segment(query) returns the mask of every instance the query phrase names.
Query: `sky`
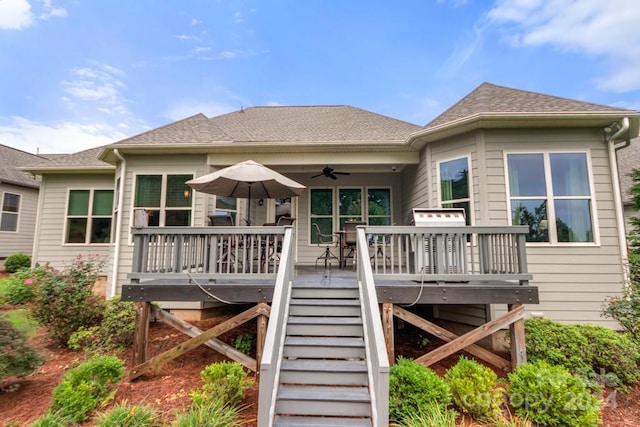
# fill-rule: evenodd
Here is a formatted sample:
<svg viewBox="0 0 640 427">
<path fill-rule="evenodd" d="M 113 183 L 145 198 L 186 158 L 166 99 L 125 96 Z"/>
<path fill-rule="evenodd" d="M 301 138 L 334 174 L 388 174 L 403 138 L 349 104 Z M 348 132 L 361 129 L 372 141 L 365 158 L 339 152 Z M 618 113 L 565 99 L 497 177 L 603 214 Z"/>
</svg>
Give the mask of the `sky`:
<svg viewBox="0 0 640 427">
<path fill-rule="evenodd" d="M 640 110 L 640 0 L 631 0 L 307 0 L 0 0 L 0 143 L 32 153 L 69 153 L 108 144 L 201 112 L 210 117 L 253 106 L 302 105 L 349 105 L 423 126 L 484 82 L 605 105 Z"/>
</svg>

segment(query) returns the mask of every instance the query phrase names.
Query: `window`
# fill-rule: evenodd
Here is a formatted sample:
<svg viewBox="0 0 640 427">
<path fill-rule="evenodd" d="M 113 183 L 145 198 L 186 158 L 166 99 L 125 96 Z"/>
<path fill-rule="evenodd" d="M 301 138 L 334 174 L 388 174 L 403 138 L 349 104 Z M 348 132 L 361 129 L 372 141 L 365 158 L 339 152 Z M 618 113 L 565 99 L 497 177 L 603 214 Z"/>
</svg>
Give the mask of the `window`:
<svg viewBox="0 0 640 427">
<path fill-rule="evenodd" d="M 532 242 L 567 243 L 594 242 L 593 206 L 587 153 L 513 153 L 507 155 L 511 221 L 513 225 L 529 225 L 530 231 L 527 236 L 527 241 Z"/>
<path fill-rule="evenodd" d="M 439 163 L 440 193 L 441 207 L 446 208 L 464 208 L 467 226 L 471 223 L 470 198 L 469 187 L 469 173 L 468 158 L 465 157 L 457 159 Z"/>
<path fill-rule="evenodd" d="M 310 243 L 317 243 L 317 238 L 313 222 L 317 223 L 323 234 L 333 234 L 337 223 L 337 229 L 343 229 L 345 221 L 365 221 L 370 225 L 390 225 L 392 221 L 391 202 L 391 193 L 389 188 L 338 188 L 336 193 L 332 188 L 310 189 Z M 363 194 L 366 194 L 366 209 L 363 203 Z M 337 200 L 333 199 L 337 193 Z M 338 206 L 337 211 L 333 206 Z"/>
<path fill-rule="evenodd" d="M 16 232 L 18 227 L 18 213 L 19 215 L 21 197 L 19 194 L 15 194 L 6 192 L 3 194 L 2 205 L 2 210 L 0 214 L 0 231 Z"/>
<path fill-rule="evenodd" d="M 193 175 L 137 175 L 136 182 L 134 208 L 147 210 L 149 226 L 191 226 L 192 208 L 192 189 L 184 183 L 193 177 Z"/>
<path fill-rule="evenodd" d="M 92 243 L 109 243 L 110 241 L 113 210 L 113 190 L 70 190 L 69 195 L 67 209 L 66 234 L 65 243 L 72 243 L 89 244 Z"/>
<path fill-rule="evenodd" d="M 314 244 L 318 243 L 318 237 L 312 224 L 317 223 L 320 229 L 323 234 L 331 234 L 334 232 L 333 225 L 333 189 L 310 189 L 310 242 Z"/>
</svg>

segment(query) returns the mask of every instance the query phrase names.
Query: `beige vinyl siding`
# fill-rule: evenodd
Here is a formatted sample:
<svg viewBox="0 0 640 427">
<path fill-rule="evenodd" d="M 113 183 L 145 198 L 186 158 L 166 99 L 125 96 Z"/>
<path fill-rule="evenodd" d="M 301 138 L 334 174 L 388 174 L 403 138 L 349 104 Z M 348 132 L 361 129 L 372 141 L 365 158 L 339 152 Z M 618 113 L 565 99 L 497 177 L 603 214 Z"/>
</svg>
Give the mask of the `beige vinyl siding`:
<svg viewBox="0 0 640 427">
<path fill-rule="evenodd" d="M 54 268 L 61 269 L 71 264 L 78 255 L 89 256 L 96 256 L 108 263 L 112 244 L 78 244 L 68 245 L 64 244 L 64 238 L 67 202 L 69 189 L 113 189 L 114 181 L 113 174 L 70 174 L 68 175 L 44 175 L 41 187 L 41 193 L 40 210 L 38 214 L 38 244 L 33 257 L 34 261 L 42 265 L 47 264 Z M 105 264 L 104 273 L 108 270 Z"/>
<path fill-rule="evenodd" d="M 2 202 L 2 196 L 5 192 L 20 195 L 20 202 L 17 227 L 17 231 L 0 231 L 0 258 L 5 258 L 11 255 L 18 253 L 32 254 L 38 202 L 38 189 L 11 185 L 0 182 L 0 205 Z"/>
<path fill-rule="evenodd" d="M 427 147 L 420 152 L 419 163 L 417 166 L 411 165 L 405 168 L 402 172 L 402 187 L 403 191 L 402 195 L 401 214 L 401 221 L 397 223 L 405 225 L 409 223 L 412 208 L 429 206 L 430 184 L 430 169 L 428 160 L 430 151 Z"/>
<path fill-rule="evenodd" d="M 486 132 L 488 175 L 491 222 L 500 225 L 507 222 L 508 203 L 506 196 L 506 172 L 504 168 L 504 155 L 508 152 L 586 151 L 591 163 L 591 171 L 593 180 L 595 212 L 594 218 L 599 234 L 596 243 L 577 246 L 569 244 L 547 245 L 527 245 L 528 269 L 533 275 L 532 284 L 539 287 L 540 304 L 526 306 L 527 312 L 541 312 L 547 318 L 563 322 L 585 322 L 615 327 L 616 323 L 600 316 L 602 306 L 608 296 L 617 295 L 620 291 L 623 279 L 611 180 L 607 148 L 602 138 L 601 130 L 577 130 L 573 129 L 551 130 L 530 129 L 517 131 L 495 130 Z M 493 309 L 493 316 L 504 314 L 506 307 L 495 305 Z"/>
<path fill-rule="evenodd" d="M 206 155 L 179 155 L 161 156 L 126 156 L 126 166 L 123 199 L 122 226 L 120 232 L 120 251 L 118 259 L 118 273 L 116 291 L 118 295 L 121 291 L 122 284 L 128 282 L 127 274 L 131 272 L 133 252 L 133 247 L 130 230 L 133 225 L 132 220 L 134 202 L 135 182 L 136 175 L 145 174 L 192 174 L 196 177 L 209 173 L 209 168 L 206 164 Z M 196 192 L 193 201 L 192 226 L 203 226 L 207 224 L 207 204 L 212 195 Z M 120 164 L 117 173 L 119 177 L 121 165 Z"/>
</svg>

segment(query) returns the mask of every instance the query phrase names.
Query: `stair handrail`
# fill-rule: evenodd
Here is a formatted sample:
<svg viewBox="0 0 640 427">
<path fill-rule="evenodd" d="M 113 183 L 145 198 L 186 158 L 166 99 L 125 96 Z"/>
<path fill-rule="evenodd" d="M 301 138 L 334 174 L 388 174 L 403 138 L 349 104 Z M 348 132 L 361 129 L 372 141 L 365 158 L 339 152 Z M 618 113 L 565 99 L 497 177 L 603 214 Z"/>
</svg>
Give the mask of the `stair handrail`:
<svg viewBox="0 0 640 427">
<path fill-rule="evenodd" d="M 294 275 L 294 250 L 295 234 L 293 226 L 285 226 L 285 230 L 279 266 L 276 277 L 270 314 L 259 371 L 258 427 L 272 427 L 274 418 L 276 396 L 280 373 L 286 329 L 286 319 L 288 318 L 292 284 Z"/>
<path fill-rule="evenodd" d="M 380 314 L 379 306 L 369 254 L 369 248 L 365 226 L 358 226 L 356 231 L 357 237 L 357 273 L 361 305 L 361 312 L 363 324 L 367 367 L 371 400 L 371 419 L 373 427 L 387 427 L 389 423 L 389 375 L 390 367 Z"/>
</svg>

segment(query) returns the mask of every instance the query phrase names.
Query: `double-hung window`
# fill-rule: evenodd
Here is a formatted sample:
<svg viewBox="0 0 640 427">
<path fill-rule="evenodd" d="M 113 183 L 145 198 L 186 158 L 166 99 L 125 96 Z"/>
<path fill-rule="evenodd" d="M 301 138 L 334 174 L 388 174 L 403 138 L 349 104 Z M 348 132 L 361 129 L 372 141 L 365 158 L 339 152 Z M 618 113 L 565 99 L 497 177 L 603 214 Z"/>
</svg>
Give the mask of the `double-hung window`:
<svg viewBox="0 0 640 427">
<path fill-rule="evenodd" d="M 65 243 L 88 244 L 109 243 L 111 238 L 111 233 L 113 210 L 113 190 L 70 190 L 68 200 L 66 226 Z"/>
<path fill-rule="evenodd" d="M 155 175 L 137 175 L 136 182 L 134 205 L 134 209 L 143 209 L 148 213 L 148 226 L 191 226 L 192 214 L 192 189 L 184 183 L 193 178 L 193 174 L 167 175 L 153 174 Z"/>
<path fill-rule="evenodd" d="M 310 241 L 313 245 L 318 243 L 318 237 L 313 226 L 311 224 L 316 223 L 323 234 L 327 234 L 329 235 L 334 233 L 333 222 L 333 195 L 334 193 L 332 188 L 316 188 L 314 189 L 310 189 Z"/>
<path fill-rule="evenodd" d="M 527 236 L 527 242 L 570 243 L 587 243 L 594 242 L 594 204 L 590 179 L 588 157 L 586 152 L 550 152 L 546 153 L 507 153 L 508 184 L 511 224 L 516 225 L 529 225 L 530 230 Z"/>
<path fill-rule="evenodd" d="M 471 215 L 470 206 L 471 208 L 469 169 L 469 162 L 467 157 L 464 157 L 439 163 L 440 195 L 441 208 L 463 208 L 465 212 L 466 223 L 471 225 Z"/>
<path fill-rule="evenodd" d="M 18 219 L 20 208 L 21 195 L 12 193 L 4 192 L 2 199 L 2 203 L 0 215 L 0 231 L 11 232 L 16 232 L 18 228 Z"/>
</svg>

